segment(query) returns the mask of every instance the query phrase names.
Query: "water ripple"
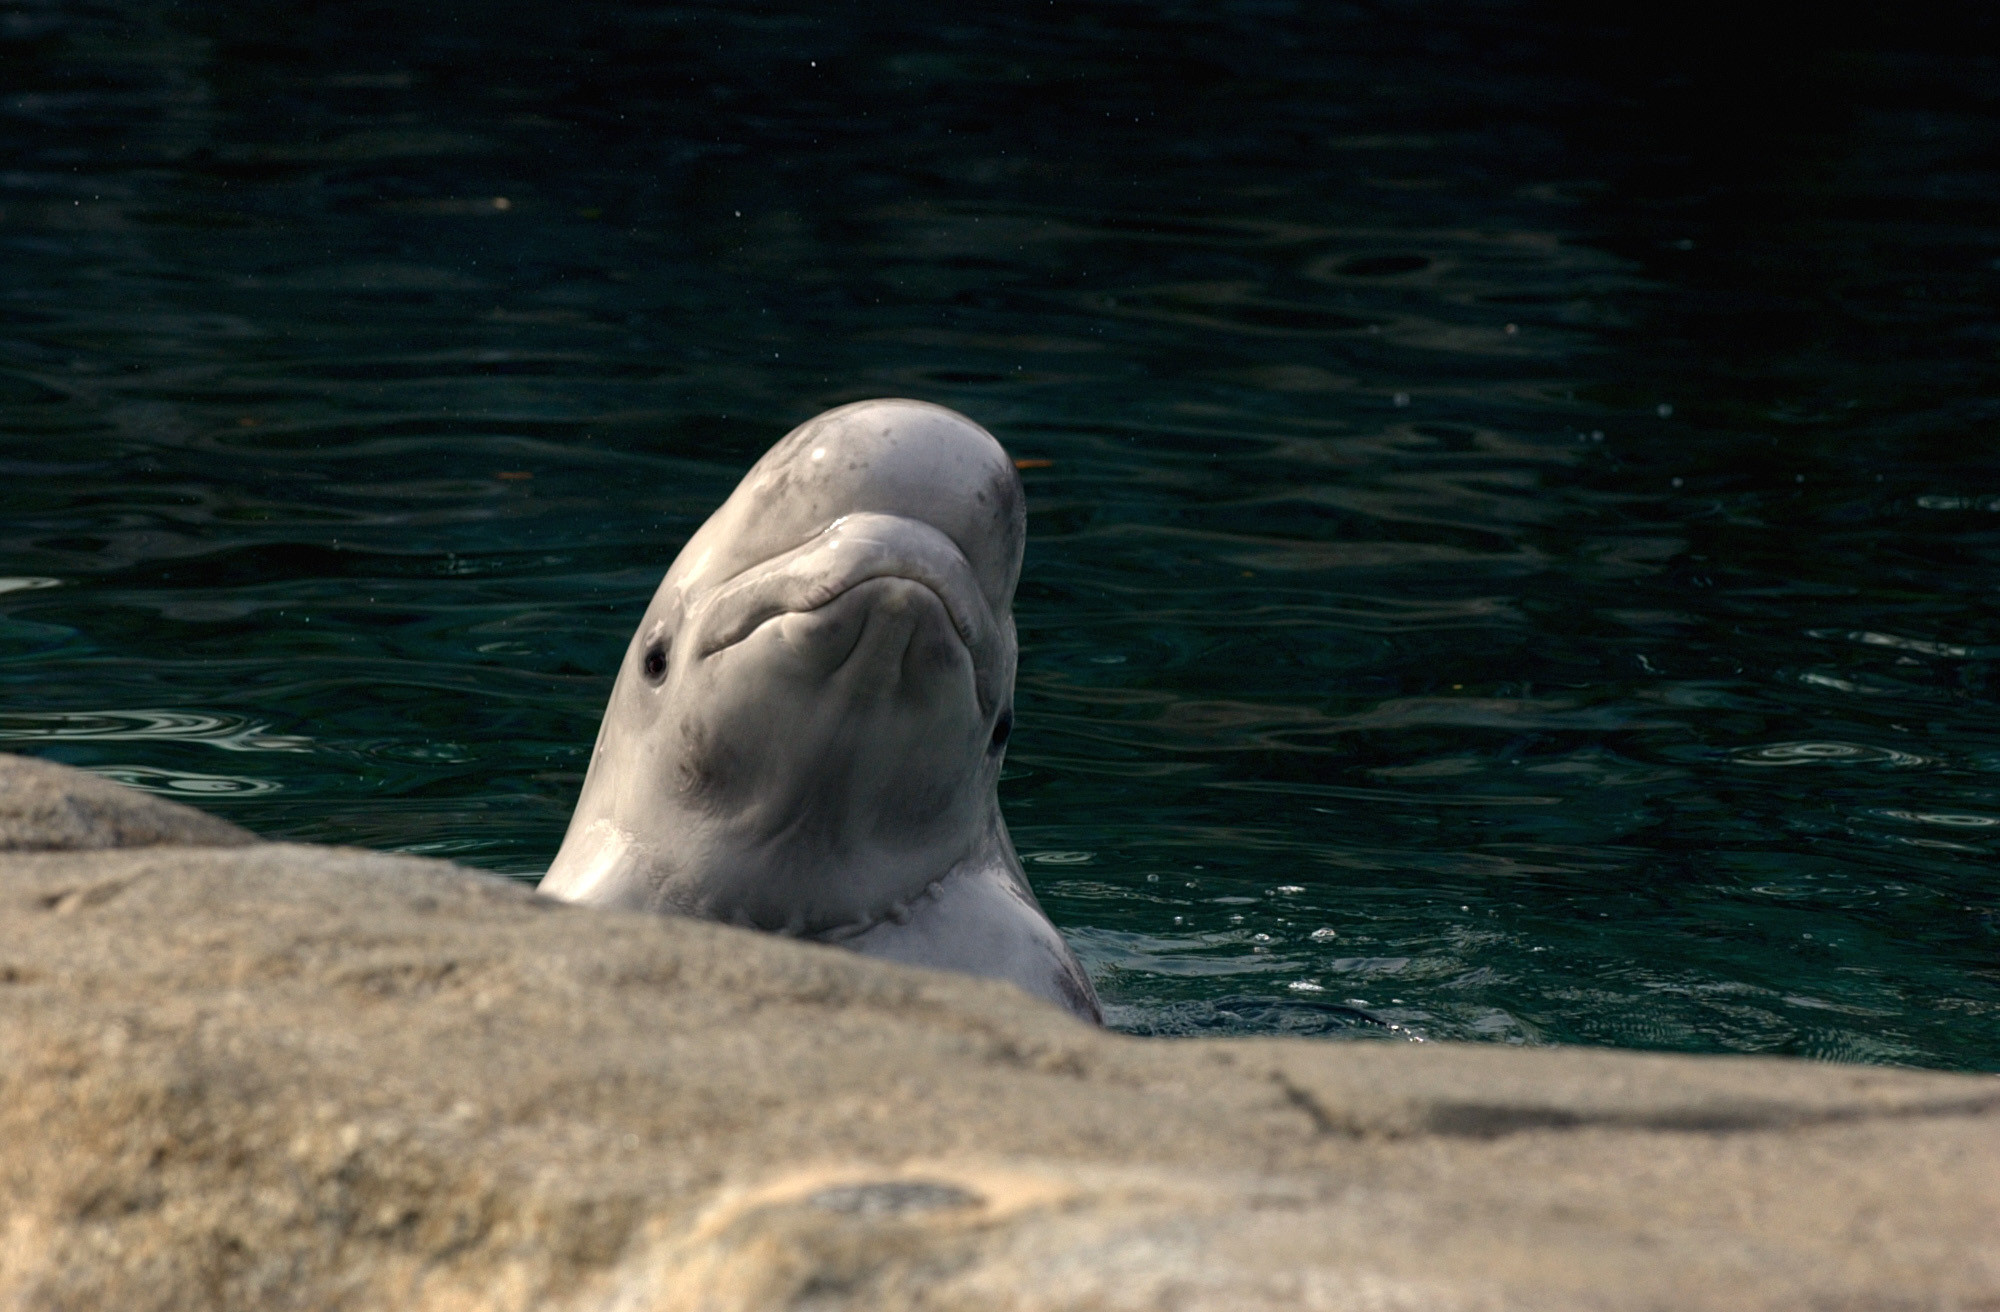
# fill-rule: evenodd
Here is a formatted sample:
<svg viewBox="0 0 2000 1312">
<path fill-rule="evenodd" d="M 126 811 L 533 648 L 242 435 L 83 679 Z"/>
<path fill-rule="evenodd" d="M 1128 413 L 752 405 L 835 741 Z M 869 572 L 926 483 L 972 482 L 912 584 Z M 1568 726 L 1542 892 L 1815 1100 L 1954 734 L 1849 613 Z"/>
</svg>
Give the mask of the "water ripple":
<svg viewBox="0 0 2000 1312">
<path fill-rule="evenodd" d="M 1780 743 L 1738 750 L 1731 758 L 1739 764 L 1759 767 L 1883 765 L 1895 768 L 1914 768 L 1935 764 L 1935 758 L 1883 747 L 1834 741 L 1804 741 Z"/>
<path fill-rule="evenodd" d="M 240 716 L 180 711 L 135 709 L 82 712 L 0 712 L 0 741 L 31 743 L 133 741 L 198 743 L 228 751 L 302 753 L 312 751 L 312 740 L 303 736 L 271 733 L 269 724 Z"/>
<path fill-rule="evenodd" d="M 158 766 L 123 765 L 99 765 L 87 767 L 89 772 L 139 790 L 190 800 L 198 799 L 204 802 L 274 793 L 281 789 L 281 785 L 274 781 L 246 776 L 214 774 L 172 769 Z"/>
</svg>

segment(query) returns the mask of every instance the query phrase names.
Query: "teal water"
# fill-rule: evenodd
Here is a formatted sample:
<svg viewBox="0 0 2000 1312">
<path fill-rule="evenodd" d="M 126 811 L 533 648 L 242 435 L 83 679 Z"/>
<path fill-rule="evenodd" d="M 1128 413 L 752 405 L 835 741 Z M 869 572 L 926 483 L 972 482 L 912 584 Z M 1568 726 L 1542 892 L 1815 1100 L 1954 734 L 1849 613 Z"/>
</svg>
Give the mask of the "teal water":
<svg viewBox="0 0 2000 1312">
<path fill-rule="evenodd" d="M 972 414 L 1030 464 L 1018 714 L 1002 801 L 1031 876 L 1125 1029 L 1594 1044 L 1999 1069 L 2000 629 L 2000 93 L 1988 19 L 1936 30 L 1650 27 L 1545 5 L 1060 5 L 994 18 L 907 9 L 501 4 L 460 8 L 0 4 L 0 744 L 194 802 L 267 835 L 426 853 L 532 879 L 557 847 L 622 645 L 672 554 L 760 451 L 799 419 L 859 396 L 920 395 Z"/>
</svg>

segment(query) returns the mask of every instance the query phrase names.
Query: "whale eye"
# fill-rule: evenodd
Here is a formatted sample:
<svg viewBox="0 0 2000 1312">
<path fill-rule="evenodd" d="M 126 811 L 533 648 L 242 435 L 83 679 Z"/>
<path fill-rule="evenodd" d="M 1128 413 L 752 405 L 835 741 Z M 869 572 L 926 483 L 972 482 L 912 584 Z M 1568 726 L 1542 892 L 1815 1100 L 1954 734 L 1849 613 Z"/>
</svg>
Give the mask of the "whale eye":
<svg viewBox="0 0 2000 1312">
<path fill-rule="evenodd" d="M 989 746 L 989 752 L 997 752 L 1003 749 L 1011 733 L 1012 721 L 1011 709 L 1002 712 L 996 721 Z"/>
<path fill-rule="evenodd" d="M 647 649 L 644 659 L 643 666 L 646 677 L 656 683 L 662 679 L 667 669 L 668 659 L 667 647 L 665 643 L 655 643 Z"/>
</svg>

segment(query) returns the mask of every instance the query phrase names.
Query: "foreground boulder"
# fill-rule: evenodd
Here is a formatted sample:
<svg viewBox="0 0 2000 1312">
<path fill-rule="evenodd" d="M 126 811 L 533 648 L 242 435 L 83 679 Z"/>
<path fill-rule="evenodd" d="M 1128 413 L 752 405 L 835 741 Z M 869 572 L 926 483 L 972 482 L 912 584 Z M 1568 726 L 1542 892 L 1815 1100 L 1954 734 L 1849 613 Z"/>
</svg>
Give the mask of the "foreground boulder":
<svg viewBox="0 0 2000 1312">
<path fill-rule="evenodd" d="M 443 863 L 331 848 L 241 842 L 227 826 L 126 847 L 51 837 L 79 812 L 50 803 L 42 836 L 4 800 L 24 777 L 45 788 L 55 772 L 0 759 L 0 1307 L 159 1309 L 1547 1309 L 1968 1308 L 2000 1305 L 2000 1080 L 1782 1061 L 1277 1040 L 1146 1041 L 1094 1031 L 1003 985 L 915 970 L 707 923 L 578 909 Z M 79 797 L 103 801 L 98 782 L 67 774 Z"/>
<path fill-rule="evenodd" d="M 159 799 L 84 772 L 31 758 L 0 754 L 0 853 L 65 850 L 76 851 L 168 845 L 242 846 L 258 841 L 250 832 L 196 810 Z"/>
</svg>

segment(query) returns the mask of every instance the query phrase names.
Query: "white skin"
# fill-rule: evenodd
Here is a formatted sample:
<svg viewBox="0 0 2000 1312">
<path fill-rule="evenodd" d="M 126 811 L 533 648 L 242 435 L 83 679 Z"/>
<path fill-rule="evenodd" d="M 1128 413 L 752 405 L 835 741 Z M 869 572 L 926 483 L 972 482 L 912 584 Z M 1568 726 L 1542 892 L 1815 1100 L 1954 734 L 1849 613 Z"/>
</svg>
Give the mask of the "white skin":
<svg viewBox="0 0 2000 1312">
<path fill-rule="evenodd" d="M 576 811 L 541 891 L 577 903 L 686 914 L 842 944 L 873 956 L 1008 979 L 1093 1021 L 1100 1013 L 1088 979 L 1030 892 L 998 809 L 997 784 L 1011 722 L 1017 648 L 1010 608 L 1025 535 L 1022 491 L 1012 463 L 992 436 L 957 413 L 918 401 L 861 401 L 823 414 L 780 440 L 681 551 L 653 598 L 621 665 Z"/>
</svg>

